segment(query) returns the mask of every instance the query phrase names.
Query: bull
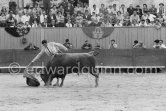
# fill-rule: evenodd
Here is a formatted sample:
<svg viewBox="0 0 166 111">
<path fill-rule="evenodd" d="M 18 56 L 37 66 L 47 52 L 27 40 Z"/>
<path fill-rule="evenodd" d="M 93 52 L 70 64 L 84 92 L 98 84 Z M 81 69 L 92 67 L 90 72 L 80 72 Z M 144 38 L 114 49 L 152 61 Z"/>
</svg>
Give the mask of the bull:
<svg viewBox="0 0 166 111">
<path fill-rule="evenodd" d="M 76 73 L 89 73 L 95 77 L 95 87 L 98 87 L 99 75 L 95 67 L 96 65 L 95 56 L 98 54 L 95 55 L 94 51 L 87 53 L 66 53 L 56 54 L 53 58 L 53 59 L 49 61 L 44 69 L 44 72 L 43 70 L 41 75 L 40 75 L 46 86 L 52 85 L 52 82 L 54 78 L 57 78 L 57 81 L 55 85 L 54 86 L 62 87 L 64 83 L 65 78 L 67 74 Z M 59 79 L 61 79 L 61 84 L 59 84 Z"/>
</svg>

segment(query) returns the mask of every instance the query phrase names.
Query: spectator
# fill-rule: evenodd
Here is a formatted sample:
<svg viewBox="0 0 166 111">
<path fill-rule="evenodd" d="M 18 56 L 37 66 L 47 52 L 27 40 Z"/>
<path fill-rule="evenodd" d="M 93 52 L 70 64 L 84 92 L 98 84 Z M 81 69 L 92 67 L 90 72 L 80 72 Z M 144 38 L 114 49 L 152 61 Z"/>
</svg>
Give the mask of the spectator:
<svg viewBox="0 0 166 111">
<path fill-rule="evenodd" d="M 122 25 L 123 23 L 124 18 L 120 11 L 119 10 L 117 13 L 117 20 L 119 20 Z"/>
<path fill-rule="evenodd" d="M 124 16 L 123 22 L 123 26 L 131 26 L 130 17 L 127 11 L 126 14 Z"/>
<path fill-rule="evenodd" d="M 160 48 L 159 40 L 158 39 L 154 41 L 154 43 L 153 48 L 158 49 Z"/>
<path fill-rule="evenodd" d="M 132 48 L 133 48 L 137 47 L 139 43 L 138 40 L 135 40 L 133 45 Z"/>
<path fill-rule="evenodd" d="M 66 27 L 73 27 L 73 26 L 70 19 L 69 18 L 67 24 L 66 22 Z"/>
<path fill-rule="evenodd" d="M 109 15 L 112 16 L 113 14 L 113 6 L 111 5 L 110 4 L 107 10 Z"/>
<path fill-rule="evenodd" d="M 5 27 L 6 25 L 6 17 L 5 13 L 1 13 L 0 18 L 0 25 L 1 27 Z"/>
<path fill-rule="evenodd" d="M 117 22 L 118 20 L 116 14 L 113 14 L 112 18 L 111 16 L 111 23 L 113 27 Z"/>
<path fill-rule="evenodd" d="M 138 27 L 139 25 L 137 21 L 135 20 L 133 20 L 131 26 L 134 27 Z"/>
<path fill-rule="evenodd" d="M 85 12 L 85 14 L 83 14 L 83 19 L 87 21 L 90 21 L 91 20 L 91 16 L 88 11 L 87 9 Z"/>
<path fill-rule="evenodd" d="M 90 14 L 91 11 L 88 4 L 85 4 L 85 6 L 83 10 L 83 12 L 84 14 L 87 10 Z"/>
<path fill-rule="evenodd" d="M 156 9 L 155 5 L 151 5 L 153 6 L 149 9 L 150 14 L 152 14 L 156 16 L 157 16 L 157 7 Z"/>
<path fill-rule="evenodd" d="M 133 15 L 130 16 L 130 22 L 132 22 L 134 20 L 138 21 L 137 22 L 138 24 L 140 20 L 139 16 L 138 16 L 136 11 L 134 11 Z"/>
<path fill-rule="evenodd" d="M 82 49 L 87 50 L 93 49 L 92 48 L 92 46 L 89 42 L 88 44 L 88 40 L 86 40 L 82 47 Z"/>
<path fill-rule="evenodd" d="M 94 11 L 96 13 L 94 14 L 99 14 L 99 9 L 95 6 L 97 5 L 93 5 L 93 9 L 92 7 L 91 12 L 92 16 Z"/>
<path fill-rule="evenodd" d="M 22 13 L 17 13 L 15 17 L 17 22 L 17 24 L 21 22 L 22 22 Z"/>
<path fill-rule="evenodd" d="M 60 19 L 60 22 L 55 25 L 57 27 L 66 27 L 65 22 L 64 24 L 64 19 Z"/>
<path fill-rule="evenodd" d="M 53 5 L 53 8 L 51 10 L 51 14 L 56 15 L 57 13 L 57 9 L 56 5 Z M 49 12 L 49 14 L 50 14 L 50 13 Z"/>
<path fill-rule="evenodd" d="M 75 18 L 77 23 L 80 24 L 82 24 L 83 18 L 80 11 L 79 13 L 78 11 L 77 17 Z"/>
<path fill-rule="evenodd" d="M 30 28 L 32 26 L 28 23 L 30 22 L 28 21 L 26 22 L 25 23 L 24 28 Z"/>
<path fill-rule="evenodd" d="M 149 17 L 147 13 L 148 12 L 144 12 L 141 18 L 141 19 L 145 20 L 149 18 Z"/>
<path fill-rule="evenodd" d="M 63 16 L 61 11 L 58 11 L 57 15 L 56 16 L 57 23 L 58 23 L 63 20 L 64 22 L 64 16 Z"/>
<path fill-rule="evenodd" d="M 112 27 L 112 25 L 109 20 L 103 20 L 101 24 L 101 27 Z"/>
<path fill-rule="evenodd" d="M 143 12 L 139 5 L 137 5 L 136 8 L 137 13 L 139 16 L 141 20 L 143 13 L 141 12 Z"/>
<path fill-rule="evenodd" d="M 157 18 L 155 21 L 154 27 L 155 25 L 156 29 L 160 29 L 161 28 L 161 24 L 159 20 Z"/>
<path fill-rule="evenodd" d="M 146 27 L 147 25 L 144 19 L 142 19 L 139 25 L 141 27 Z"/>
<path fill-rule="evenodd" d="M 127 9 L 124 4 L 122 4 L 119 10 L 124 17 L 125 13 L 126 15 Z"/>
<path fill-rule="evenodd" d="M 159 5 L 158 12 L 157 10 L 158 15 L 164 15 L 165 9 L 164 10 L 164 5 L 165 4 L 161 3 Z"/>
<path fill-rule="evenodd" d="M 74 10 L 76 13 L 81 12 L 82 13 L 83 12 L 83 8 L 79 5 L 81 4 L 77 4 L 77 8 L 76 6 Z"/>
<path fill-rule="evenodd" d="M 129 16 L 133 15 L 133 13 L 135 9 L 134 9 L 132 4 L 131 3 L 128 9 L 127 7 L 127 11 L 129 14 Z"/>
<path fill-rule="evenodd" d="M 47 16 L 45 10 L 40 16 L 40 23 L 43 24 L 45 20 L 46 18 L 47 20 Z"/>
<path fill-rule="evenodd" d="M 114 39 L 112 40 L 111 41 L 111 42 L 109 46 L 109 49 L 116 48 L 118 47 L 117 44 L 116 44 Z"/>
<path fill-rule="evenodd" d="M 138 44 L 133 47 L 134 48 L 146 48 L 143 42 L 141 40 Z"/>
<path fill-rule="evenodd" d="M 74 12 L 74 7 L 70 4 L 72 3 L 68 3 L 67 9 L 66 7 L 65 10 L 65 16 L 69 14 L 70 15 L 72 15 Z"/>
<path fill-rule="evenodd" d="M 38 24 L 36 20 L 34 20 L 34 23 L 32 25 L 33 28 L 37 28 L 38 26 Z"/>
<path fill-rule="evenodd" d="M 39 50 L 38 46 L 37 48 L 33 43 L 31 43 L 26 47 L 23 49 L 27 51 L 30 50 Z"/>
<path fill-rule="evenodd" d="M 146 18 L 146 22 L 147 26 L 153 26 L 153 25 L 148 18 L 147 20 Z"/>
<path fill-rule="evenodd" d="M 5 6 L 3 6 L 1 10 L 1 13 L 5 14 L 6 16 L 8 12 Z"/>
<path fill-rule="evenodd" d="M 9 11 L 9 13 L 6 17 L 7 25 L 10 26 L 15 26 L 16 21 L 15 14 L 14 16 L 13 11 Z"/>
<path fill-rule="evenodd" d="M 47 27 L 45 28 L 49 27 L 53 27 L 51 26 L 52 22 L 52 19 L 50 23 L 47 22 L 47 19 L 44 19 L 44 22 L 40 24 L 42 27 Z"/>
<path fill-rule="evenodd" d="M 13 12 L 15 15 L 16 13 L 16 9 L 17 5 L 15 1 L 14 0 L 10 0 L 9 5 L 9 10 Z"/>
<path fill-rule="evenodd" d="M 114 27 L 122 27 L 123 26 L 120 20 L 117 20 L 117 22 Z"/>
<path fill-rule="evenodd" d="M 69 39 L 66 39 L 64 44 L 63 44 L 66 48 L 70 49 L 74 48 L 73 47 L 72 43 L 70 43 Z"/>
<path fill-rule="evenodd" d="M 99 13 L 102 14 L 107 14 L 108 13 L 106 9 L 104 4 L 101 4 L 101 8 L 99 9 Z"/>
<path fill-rule="evenodd" d="M 143 4 L 143 13 L 147 13 L 149 11 L 148 8 L 147 4 Z"/>
<path fill-rule="evenodd" d="M 166 46 L 163 42 L 163 40 L 159 40 L 160 48 L 162 49 L 166 49 Z"/>
<path fill-rule="evenodd" d="M 100 47 L 100 42 L 97 42 L 94 48 L 95 49 L 102 49 L 101 45 Z"/>
<path fill-rule="evenodd" d="M 116 14 L 117 15 L 118 10 L 117 9 L 117 5 L 115 4 L 113 4 L 113 14 Z"/>
<path fill-rule="evenodd" d="M 155 23 L 154 22 L 156 18 L 157 17 L 149 12 L 147 12 L 148 18 L 149 19 L 151 23 Z"/>
<path fill-rule="evenodd" d="M 50 10 L 50 0 L 43 0 L 43 4 L 45 13 L 48 14 L 49 14 Z"/>
<path fill-rule="evenodd" d="M 65 12 L 64 14 L 64 9 L 62 5 L 60 5 L 58 9 L 59 13 L 60 11 L 62 16 L 63 15 L 64 17 Z"/>
</svg>

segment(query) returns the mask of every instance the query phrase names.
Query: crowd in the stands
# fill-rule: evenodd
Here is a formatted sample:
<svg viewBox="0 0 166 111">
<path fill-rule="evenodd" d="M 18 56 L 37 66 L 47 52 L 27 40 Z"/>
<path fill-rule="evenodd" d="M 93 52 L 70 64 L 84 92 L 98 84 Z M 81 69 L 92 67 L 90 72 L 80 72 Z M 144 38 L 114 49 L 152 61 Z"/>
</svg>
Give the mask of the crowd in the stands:
<svg viewBox="0 0 166 111">
<path fill-rule="evenodd" d="M 38 2 L 34 3 L 33 7 L 32 8 L 29 4 L 23 9 L 11 8 L 17 6 L 17 4 L 11 6 L 10 5 L 8 10 L 5 6 L 1 9 L 0 20 L 0 25 L 1 27 L 10 26 L 23 25 L 23 24 L 27 27 L 84 27 L 91 26 L 112 27 L 132 26 L 133 27 L 138 26 L 142 27 L 151 26 L 157 26 L 155 27 L 159 28 L 162 26 L 166 26 L 166 10 L 163 3 L 159 3 L 159 8 L 155 8 L 158 6 L 153 5 L 143 4 L 143 6 L 138 5 L 133 7 L 132 3 L 129 7 L 122 3 L 120 7 L 119 6 L 118 8 L 116 4 L 106 6 L 103 4 L 101 4 L 101 7 L 97 7 L 94 3 L 93 8 L 89 8 L 88 4 L 86 3 L 79 2 L 75 5 L 74 0 L 64 0 L 62 3 L 58 4 L 53 4 L 53 3 L 45 8 L 39 6 Z"/>
</svg>

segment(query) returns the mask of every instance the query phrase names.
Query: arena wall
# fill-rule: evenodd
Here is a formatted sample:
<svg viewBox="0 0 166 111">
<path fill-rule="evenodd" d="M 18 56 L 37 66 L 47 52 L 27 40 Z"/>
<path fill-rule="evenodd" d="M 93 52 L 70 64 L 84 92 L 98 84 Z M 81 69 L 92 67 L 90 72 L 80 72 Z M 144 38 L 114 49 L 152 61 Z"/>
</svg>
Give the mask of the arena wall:
<svg viewBox="0 0 166 111">
<path fill-rule="evenodd" d="M 166 40 L 166 28 L 164 28 L 164 27 L 158 30 L 156 28 L 150 27 L 143 28 L 137 27 L 128 28 L 130 27 L 124 28 L 115 28 L 111 35 L 108 37 L 103 39 L 97 40 L 98 39 L 93 39 L 89 37 L 83 32 L 81 28 L 32 28 L 28 35 L 25 35 L 25 37 L 28 41 L 29 42 L 26 44 L 22 44 L 21 41 L 22 37 L 20 38 L 14 37 L 6 32 L 4 29 L 5 28 L 0 28 L 0 49 L 22 49 L 28 45 L 28 43 L 33 43 L 37 46 L 41 48 L 41 44 L 40 44 L 43 39 L 45 39 L 49 41 L 53 41 L 57 42 L 64 43 L 66 38 L 68 38 L 73 45 L 74 47 L 74 49 L 80 49 L 83 44 L 85 40 L 90 40 L 88 41 L 92 44 L 93 48 L 98 41 L 99 41 L 102 48 L 104 49 L 108 49 L 109 47 L 110 40 L 115 39 L 118 45 L 118 49 L 131 49 L 133 44 L 134 40 L 143 41 L 147 49 L 148 48 L 153 48 L 153 41 L 157 39 L 162 39 L 164 42 L 165 44 Z"/>
</svg>

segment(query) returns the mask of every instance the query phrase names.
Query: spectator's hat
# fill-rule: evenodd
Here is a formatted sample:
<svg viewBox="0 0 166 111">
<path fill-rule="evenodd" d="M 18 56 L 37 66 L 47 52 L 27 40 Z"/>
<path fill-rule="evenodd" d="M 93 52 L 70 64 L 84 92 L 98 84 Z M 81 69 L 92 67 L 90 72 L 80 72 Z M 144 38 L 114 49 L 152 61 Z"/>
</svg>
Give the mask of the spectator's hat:
<svg viewBox="0 0 166 111">
<path fill-rule="evenodd" d="M 164 6 L 164 4 L 162 3 L 160 3 L 159 6 L 161 5 Z"/>
<path fill-rule="evenodd" d="M 159 40 L 157 39 L 153 42 L 158 43 L 159 43 Z"/>
<path fill-rule="evenodd" d="M 135 6 L 138 7 L 140 7 L 140 5 Z"/>
</svg>

